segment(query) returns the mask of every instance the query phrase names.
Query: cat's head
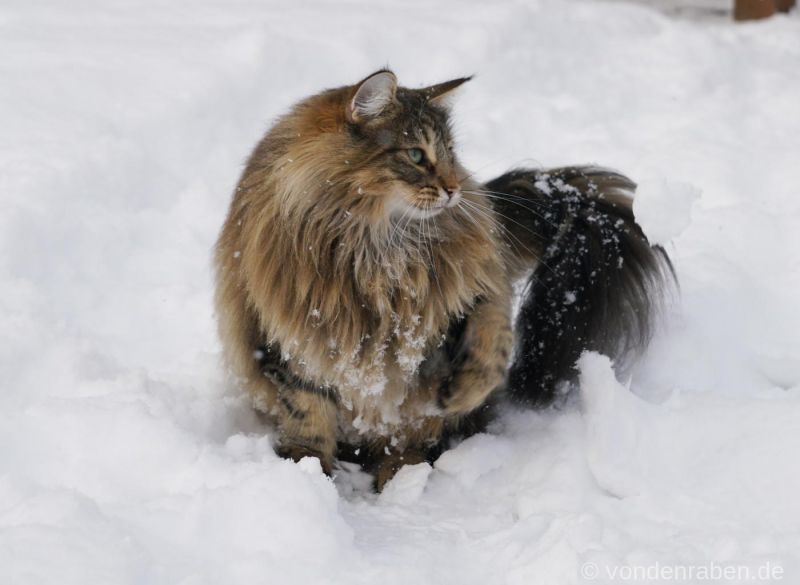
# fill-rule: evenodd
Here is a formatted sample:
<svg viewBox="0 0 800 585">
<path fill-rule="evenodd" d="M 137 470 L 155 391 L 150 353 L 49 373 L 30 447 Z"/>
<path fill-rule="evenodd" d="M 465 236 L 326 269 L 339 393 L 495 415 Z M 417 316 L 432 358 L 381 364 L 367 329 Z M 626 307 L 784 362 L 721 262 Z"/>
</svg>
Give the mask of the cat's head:
<svg viewBox="0 0 800 585">
<path fill-rule="evenodd" d="M 381 70 L 345 90 L 345 125 L 348 138 L 345 156 L 359 165 L 358 176 L 366 181 L 367 196 L 383 198 L 382 207 L 386 215 L 397 217 L 422 218 L 431 217 L 459 204 L 462 196 L 461 188 L 466 174 L 456 157 L 446 101 L 450 93 L 471 78 L 461 78 L 420 89 L 409 89 L 398 86 L 396 77 L 390 70 Z"/>
</svg>

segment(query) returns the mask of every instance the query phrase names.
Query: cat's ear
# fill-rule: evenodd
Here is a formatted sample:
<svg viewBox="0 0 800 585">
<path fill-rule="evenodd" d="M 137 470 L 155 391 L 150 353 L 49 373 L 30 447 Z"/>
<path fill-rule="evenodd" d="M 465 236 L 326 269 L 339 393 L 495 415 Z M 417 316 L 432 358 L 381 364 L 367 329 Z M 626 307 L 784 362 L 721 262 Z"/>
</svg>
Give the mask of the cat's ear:
<svg viewBox="0 0 800 585">
<path fill-rule="evenodd" d="M 427 87 L 419 90 L 427 99 L 431 103 L 442 106 L 448 106 L 454 91 L 463 84 L 471 80 L 474 76 L 459 78 Z"/>
<path fill-rule="evenodd" d="M 394 101 L 397 87 L 397 78 L 391 71 L 381 70 L 368 77 L 360 83 L 348 105 L 348 118 L 354 122 L 358 122 L 375 118 L 383 114 Z"/>
</svg>

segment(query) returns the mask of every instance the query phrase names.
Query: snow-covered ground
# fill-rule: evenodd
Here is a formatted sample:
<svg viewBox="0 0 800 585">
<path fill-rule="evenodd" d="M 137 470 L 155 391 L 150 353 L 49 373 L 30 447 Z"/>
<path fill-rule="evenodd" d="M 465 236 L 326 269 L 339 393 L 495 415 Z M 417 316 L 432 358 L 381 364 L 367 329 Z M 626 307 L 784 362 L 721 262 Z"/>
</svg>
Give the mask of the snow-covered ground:
<svg viewBox="0 0 800 585">
<path fill-rule="evenodd" d="M 0 3 L 0 571 L 1 584 L 452 584 L 659 582 L 701 583 L 721 568 L 738 570 L 727 582 L 800 582 L 800 17 L 795 14 L 752 24 L 676 19 L 634 4 L 574 0 L 398 2 L 100 1 L 17 0 Z M 473 437 L 443 455 L 435 465 L 405 469 L 379 498 L 365 490 L 365 477 L 351 470 L 330 483 L 314 459 L 295 464 L 276 458 L 266 429 L 223 375 L 211 308 L 210 251 L 243 161 L 262 131 L 294 101 L 324 87 L 352 82 L 387 63 L 412 87 L 477 72 L 455 107 L 463 159 L 485 179 L 518 164 L 599 163 L 621 169 L 643 184 L 637 209 L 648 232 L 667 243 L 682 283 L 682 296 L 628 387 L 615 381 L 610 363 L 596 354 L 583 357 L 580 400 L 559 412 L 507 412 L 491 434 Z"/>
</svg>

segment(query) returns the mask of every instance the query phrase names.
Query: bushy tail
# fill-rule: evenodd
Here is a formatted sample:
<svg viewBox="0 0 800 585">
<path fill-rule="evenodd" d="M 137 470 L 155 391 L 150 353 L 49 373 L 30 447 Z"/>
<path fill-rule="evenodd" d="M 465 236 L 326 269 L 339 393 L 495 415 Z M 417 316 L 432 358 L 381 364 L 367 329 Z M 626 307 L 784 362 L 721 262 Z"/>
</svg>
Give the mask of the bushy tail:
<svg viewBox="0 0 800 585">
<path fill-rule="evenodd" d="M 636 185 L 621 174 L 597 167 L 568 167 L 550 170 L 515 170 L 489 182 L 485 187 L 506 230 L 507 240 L 515 261 L 528 259 L 535 268 L 526 285 L 516 325 L 517 345 L 515 359 L 509 373 L 509 390 L 512 396 L 529 404 L 546 405 L 554 398 L 559 383 L 574 378 L 576 361 L 584 350 L 600 351 L 622 364 L 643 350 L 651 338 L 654 318 L 666 287 L 675 282 L 673 268 L 667 255 L 661 247 L 652 247 L 632 216 L 632 200 Z"/>
</svg>

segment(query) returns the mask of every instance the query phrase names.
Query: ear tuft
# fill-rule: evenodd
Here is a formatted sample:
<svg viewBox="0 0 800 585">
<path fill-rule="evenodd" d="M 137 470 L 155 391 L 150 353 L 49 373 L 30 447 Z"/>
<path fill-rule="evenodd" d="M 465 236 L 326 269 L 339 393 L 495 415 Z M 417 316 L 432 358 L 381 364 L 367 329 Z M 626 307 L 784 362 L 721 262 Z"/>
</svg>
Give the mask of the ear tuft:
<svg viewBox="0 0 800 585">
<path fill-rule="evenodd" d="M 368 77 L 360 83 L 354 95 L 348 105 L 348 114 L 351 121 L 360 121 L 380 116 L 394 100 L 397 87 L 397 78 L 391 71 L 381 70 Z"/>
<path fill-rule="evenodd" d="M 474 76 L 459 78 L 424 88 L 418 91 L 424 94 L 428 101 L 437 105 L 447 106 L 449 100 L 452 96 L 452 92 L 466 82 L 471 80 Z"/>
</svg>

